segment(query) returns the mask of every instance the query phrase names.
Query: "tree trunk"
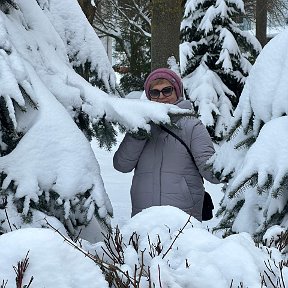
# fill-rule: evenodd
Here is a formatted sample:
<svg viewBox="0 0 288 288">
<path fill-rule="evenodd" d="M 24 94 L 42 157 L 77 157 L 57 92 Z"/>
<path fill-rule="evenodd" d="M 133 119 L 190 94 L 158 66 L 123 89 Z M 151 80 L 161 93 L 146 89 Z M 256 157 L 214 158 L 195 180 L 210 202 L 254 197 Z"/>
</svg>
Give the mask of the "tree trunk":
<svg viewBox="0 0 288 288">
<path fill-rule="evenodd" d="M 151 70 L 161 67 L 167 67 L 167 61 L 169 57 L 174 56 L 179 63 L 179 55 L 180 33 L 180 24 L 181 22 L 183 9 L 182 0 L 152 0 L 152 15 L 151 32 L 152 36 L 151 41 Z"/>
<path fill-rule="evenodd" d="M 267 42 L 267 31 L 266 33 L 267 27 L 267 0 L 256 0 L 256 37 L 262 46 L 263 48 Z"/>
<path fill-rule="evenodd" d="M 80 5 L 82 10 L 90 24 L 92 25 L 96 10 L 96 7 L 91 5 L 91 0 L 78 0 L 79 5 Z"/>
</svg>

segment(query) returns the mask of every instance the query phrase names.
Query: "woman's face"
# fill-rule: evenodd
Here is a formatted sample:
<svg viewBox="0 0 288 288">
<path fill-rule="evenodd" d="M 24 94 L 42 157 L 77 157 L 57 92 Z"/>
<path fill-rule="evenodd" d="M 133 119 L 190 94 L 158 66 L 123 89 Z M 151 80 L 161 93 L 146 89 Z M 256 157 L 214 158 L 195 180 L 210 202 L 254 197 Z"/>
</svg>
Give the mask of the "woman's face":
<svg viewBox="0 0 288 288">
<path fill-rule="evenodd" d="M 163 79 L 164 80 L 160 82 L 162 83 L 154 84 L 155 85 L 152 84 L 149 91 L 151 101 L 169 104 L 173 104 L 177 101 L 177 97 L 176 92 L 172 84 L 167 80 Z"/>
</svg>

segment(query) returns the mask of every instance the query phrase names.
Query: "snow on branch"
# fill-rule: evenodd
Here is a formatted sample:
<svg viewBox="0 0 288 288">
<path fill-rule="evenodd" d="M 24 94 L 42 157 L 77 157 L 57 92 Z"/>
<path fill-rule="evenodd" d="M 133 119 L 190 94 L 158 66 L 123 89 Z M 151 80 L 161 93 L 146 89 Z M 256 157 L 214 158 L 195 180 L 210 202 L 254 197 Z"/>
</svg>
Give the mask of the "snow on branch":
<svg viewBox="0 0 288 288">
<path fill-rule="evenodd" d="M 51 30 L 54 28 L 61 38 L 66 48 L 69 59 L 74 67 L 84 67 L 85 64 L 89 63 L 89 70 L 95 73 L 97 78 L 103 81 L 107 90 L 115 90 L 116 77 L 113 69 L 112 68 L 106 52 L 101 41 L 89 23 L 79 6 L 77 0 L 70 1 L 68 10 L 66 1 L 51 0 L 53 1 L 49 1 L 49 9 L 44 9 L 43 11 L 50 20 L 49 26 L 52 25 Z"/>
<path fill-rule="evenodd" d="M 217 131 L 215 131 L 216 136 L 219 136 L 225 134 L 227 128 L 225 122 L 225 117 L 231 117 L 232 107 L 228 97 L 234 97 L 234 93 L 223 83 L 218 75 L 207 67 L 203 62 L 194 72 L 183 80 L 185 87 L 188 87 L 187 92 L 190 99 L 198 109 L 198 113 L 201 120 L 207 127 L 215 125 L 215 120 L 212 114 L 223 115 L 217 119 Z"/>
<path fill-rule="evenodd" d="M 288 177 L 287 159 L 288 151 L 287 135 L 288 127 L 288 116 L 283 116 L 278 118 L 271 120 L 263 126 L 255 142 L 250 146 L 244 147 L 239 151 L 235 149 L 241 138 L 245 140 L 247 135 L 243 137 L 243 128 L 239 131 L 237 135 L 228 142 L 224 144 L 218 152 L 214 163 L 214 169 L 221 172 L 222 177 L 227 177 L 227 175 L 232 173 L 232 177 L 225 193 L 227 196 L 225 202 L 230 207 L 225 211 L 224 222 L 229 218 L 229 213 L 239 199 L 243 199 L 244 203 L 231 228 L 236 232 L 244 230 L 255 235 L 263 235 L 266 229 L 275 224 L 287 226 L 285 219 L 285 213 L 287 213 L 287 207 L 288 195 L 287 197 Z M 225 161 L 228 165 L 221 164 L 221 159 Z M 254 226 L 255 221 L 260 224 Z"/>
</svg>

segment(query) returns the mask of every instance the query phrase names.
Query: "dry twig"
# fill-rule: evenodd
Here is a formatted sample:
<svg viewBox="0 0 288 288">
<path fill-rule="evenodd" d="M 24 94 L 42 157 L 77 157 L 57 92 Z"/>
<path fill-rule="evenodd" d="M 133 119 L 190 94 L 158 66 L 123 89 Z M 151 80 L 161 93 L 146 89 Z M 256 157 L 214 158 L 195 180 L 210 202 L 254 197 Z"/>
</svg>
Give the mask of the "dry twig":
<svg viewBox="0 0 288 288">
<path fill-rule="evenodd" d="M 178 233 L 173 240 L 171 244 L 165 253 L 163 253 L 162 258 L 163 260 L 165 257 L 172 248 L 177 239 L 179 238 L 180 234 L 182 234 L 184 229 L 185 229 L 188 224 L 192 222 L 190 221 L 192 217 L 192 215 L 190 215 L 188 219 L 184 225 L 179 231 Z"/>
<path fill-rule="evenodd" d="M 17 267 L 15 266 L 13 266 L 13 268 L 16 274 L 16 286 L 17 288 L 21 288 L 26 287 L 24 288 L 29 288 L 34 278 L 33 276 L 31 277 L 29 282 L 28 285 L 22 285 L 23 283 L 24 275 L 29 265 L 29 256 L 28 258 L 29 251 L 28 251 L 24 259 L 20 261 L 17 263 Z"/>
</svg>

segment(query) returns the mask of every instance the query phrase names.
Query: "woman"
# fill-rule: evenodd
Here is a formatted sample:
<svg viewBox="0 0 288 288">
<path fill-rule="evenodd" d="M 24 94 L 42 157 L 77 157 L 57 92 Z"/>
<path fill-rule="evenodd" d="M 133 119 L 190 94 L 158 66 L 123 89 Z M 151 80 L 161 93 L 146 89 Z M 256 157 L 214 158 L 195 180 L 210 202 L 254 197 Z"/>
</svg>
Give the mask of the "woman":
<svg viewBox="0 0 288 288">
<path fill-rule="evenodd" d="M 127 133 L 115 154 L 113 160 L 114 168 L 119 171 L 124 173 L 129 172 L 135 169 L 131 188 L 132 216 L 144 209 L 152 206 L 171 205 L 179 208 L 193 216 L 200 221 L 202 221 L 202 210 L 204 194 L 204 189 L 202 177 L 213 183 L 220 183 L 209 171 L 205 170 L 205 165 L 207 161 L 214 153 L 213 145 L 209 135 L 205 127 L 198 118 L 190 117 L 183 117 L 176 122 L 179 129 L 171 129 L 174 133 L 180 137 L 190 149 L 194 158 L 194 162 L 185 147 L 174 137 L 163 130 L 157 125 L 151 125 L 151 137 L 148 139 L 138 139 Z M 147 78 L 144 85 L 146 95 L 149 100 L 162 103 L 174 104 L 182 108 L 190 109 L 191 105 L 190 101 L 183 100 L 183 87 L 181 79 L 172 70 L 164 68 L 159 68 L 151 73 Z"/>
</svg>

